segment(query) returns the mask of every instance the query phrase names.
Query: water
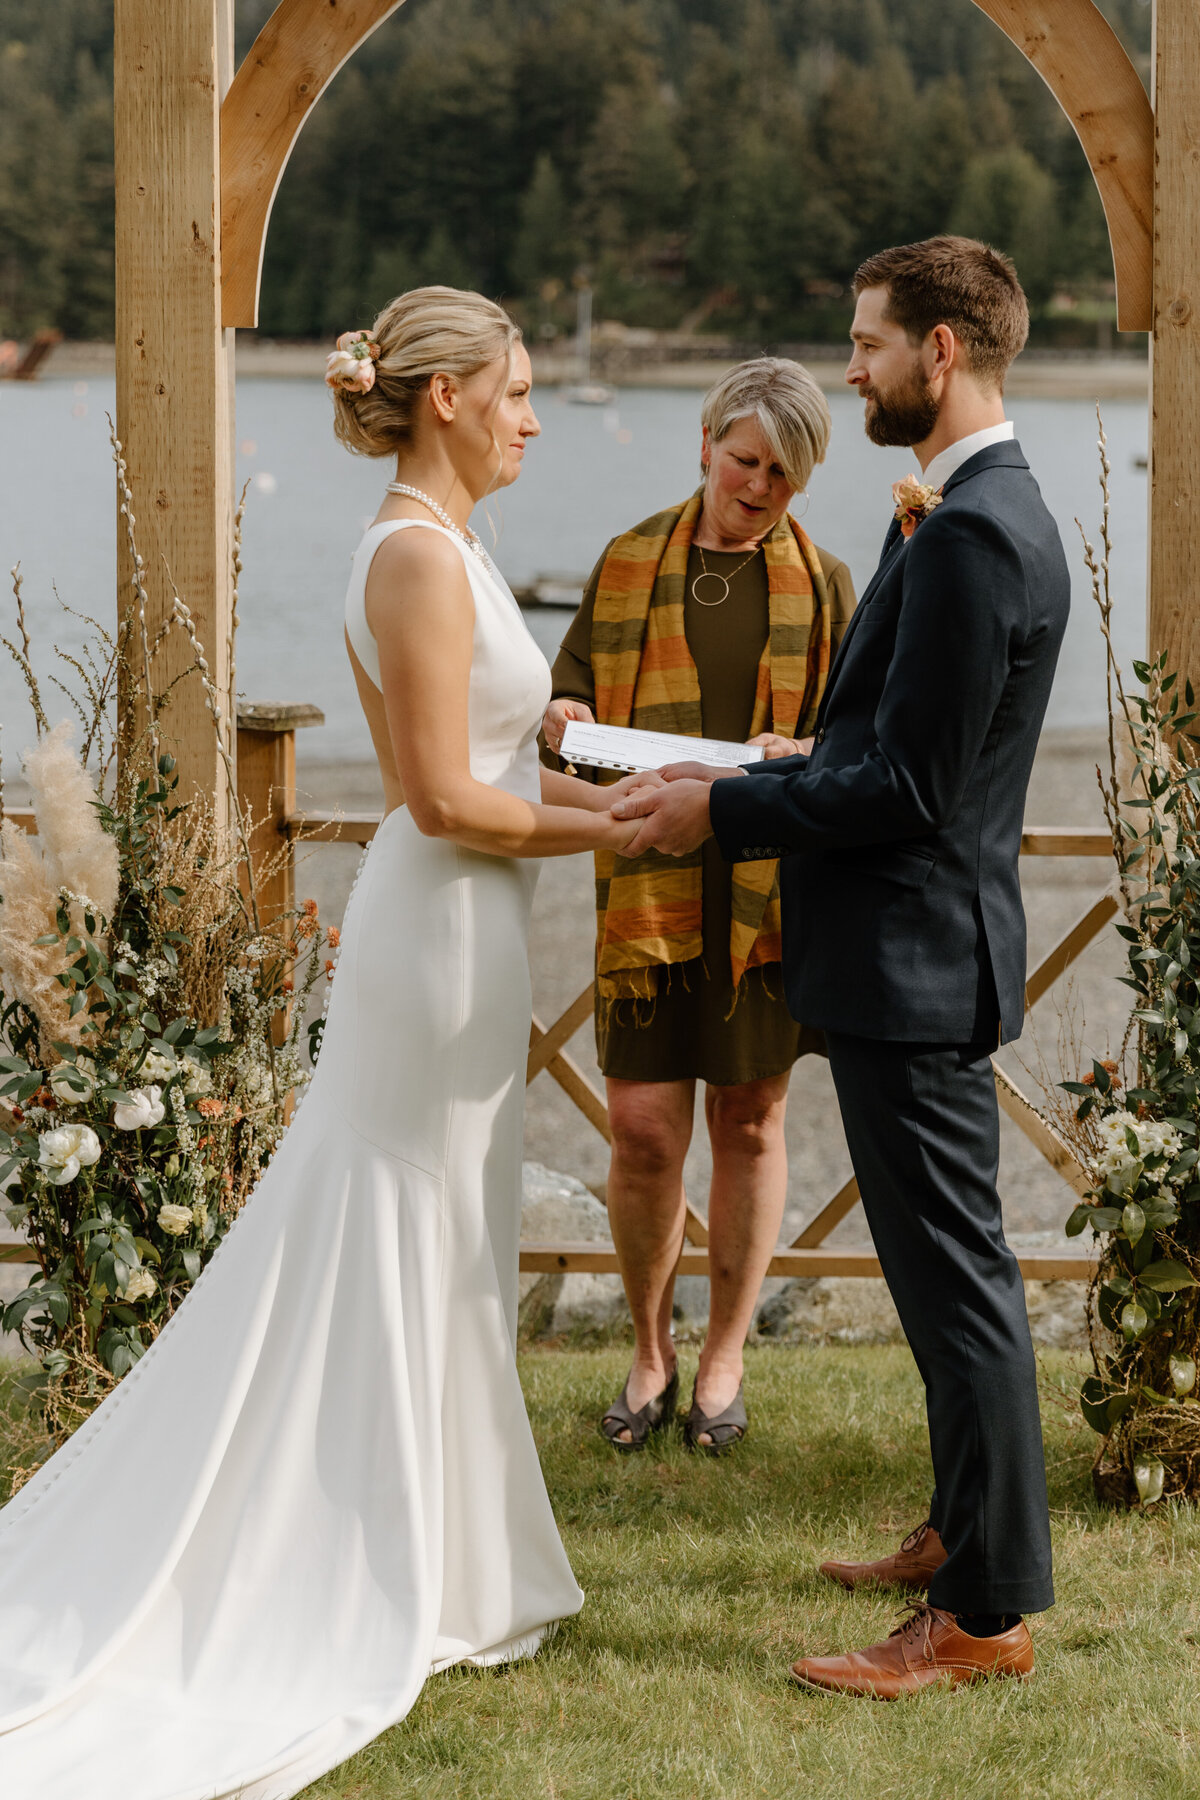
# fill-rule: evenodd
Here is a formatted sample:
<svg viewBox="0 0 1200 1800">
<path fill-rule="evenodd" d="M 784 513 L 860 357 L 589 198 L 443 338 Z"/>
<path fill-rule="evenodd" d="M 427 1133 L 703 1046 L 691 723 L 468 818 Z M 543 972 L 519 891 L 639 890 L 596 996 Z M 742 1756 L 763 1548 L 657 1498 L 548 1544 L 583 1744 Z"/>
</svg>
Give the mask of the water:
<svg viewBox="0 0 1200 1800">
<path fill-rule="evenodd" d="M 342 644 L 341 611 L 350 555 L 391 473 L 385 465 L 350 456 L 332 438 L 327 392 L 319 381 L 247 379 L 238 383 L 238 476 L 252 481 L 245 523 L 238 654 L 238 689 L 246 699 L 314 702 L 325 711 L 327 726 L 298 737 L 300 757 L 318 761 L 371 756 Z M 692 491 L 698 472 L 700 394 L 667 390 L 624 390 L 610 409 L 571 406 L 550 389 L 536 397 L 544 434 L 530 449 L 521 481 L 478 512 L 474 521 L 508 578 L 522 584 L 545 572 L 585 575 L 614 534 Z M 112 379 L 50 380 L 35 384 L 0 383 L 0 551 L 5 569 L 21 560 L 30 625 L 42 669 L 54 669 L 52 642 L 74 650 L 82 630 L 59 614 L 52 587 L 72 606 L 110 623 L 115 611 L 115 502 L 104 414 L 115 404 Z M 1104 716 L 1103 654 L 1074 518 L 1079 515 L 1094 540 L 1099 517 L 1094 410 L 1078 400 L 1022 400 L 1010 406 L 1017 433 L 1062 531 L 1075 579 L 1072 614 L 1047 723 L 1063 728 L 1098 724 Z M 916 466 L 909 452 L 877 450 L 862 435 L 861 404 L 849 393 L 830 398 L 835 428 L 828 460 L 813 474 L 810 501 L 793 503 L 815 540 L 847 561 L 860 593 L 871 575 L 890 518 L 890 483 Z M 1147 476 L 1133 462 L 1146 449 L 1147 417 L 1143 403 L 1110 401 L 1103 406 L 1112 466 L 1116 639 L 1124 661 L 1144 653 Z M 32 735 L 30 713 L 19 674 L 6 656 L 0 668 L 0 712 L 9 759 Z M 525 615 L 541 647 L 552 657 L 570 614 L 547 610 Z"/>
</svg>

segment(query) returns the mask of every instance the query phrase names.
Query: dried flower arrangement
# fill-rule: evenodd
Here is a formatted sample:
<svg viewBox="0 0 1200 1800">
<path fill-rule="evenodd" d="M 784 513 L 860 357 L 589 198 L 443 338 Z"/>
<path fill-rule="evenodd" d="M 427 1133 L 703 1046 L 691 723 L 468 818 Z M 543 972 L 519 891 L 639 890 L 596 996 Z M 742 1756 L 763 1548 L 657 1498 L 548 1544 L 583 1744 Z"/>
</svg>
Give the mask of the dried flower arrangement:
<svg viewBox="0 0 1200 1800">
<path fill-rule="evenodd" d="M 38 738 L 23 760 L 37 829 L 31 836 L 0 812 L 0 1184 L 9 1223 L 24 1230 L 39 1272 L 0 1312 L 0 1328 L 17 1334 L 39 1361 L 38 1400 L 51 1441 L 72 1430 L 135 1363 L 193 1284 L 234 1219 L 282 1133 L 289 1097 L 309 1079 L 301 1044 L 305 1009 L 338 934 L 323 931 L 314 906 L 264 923 L 259 914 L 255 869 L 248 852 L 250 826 L 233 791 L 228 828 L 201 798 L 181 801 L 168 741 L 171 693 L 155 689 L 156 662 L 171 630 L 186 632 L 193 656 L 187 676 L 202 681 L 224 766 L 234 787 L 219 700 L 186 606 L 175 596 L 174 618 L 150 641 L 132 501 L 119 442 L 112 438 L 133 577 L 133 600 L 115 636 L 90 619 L 91 639 L 79 659 L 57 652 L 75 674 L 74 686 L 52 678 L 83 724 L 82 751 L 72 749 L 70 720 L 51 728 L 27 630 L 19 571 L 13 570 L 20 643 L 0 637 L 24 675 Z"/>
<path fill-rule="evenodd" d="M 1100 443 L 1103 510 L 1100 554 L 1083 538 L 1107 654 L 1109 771 L 1098 775 L 1121 885 L 1124 918 L 1117 928 L 1127 947 L 1127 972 L 1120 978 L 1136 995 L 1122 1056 L 1095 1062 L 1080 1080 L 1060 1084 L 1076 1101 L 1066 1112 L 1049 1101 L 1045 1110 L 1096 1182 L 1086 1201 L 1074 1208 L 1065 1228 L 1070 1236 L 1091 1228 L 1101 1247 L 1089 1307 L 1093 1371 L 1082 1385 L 1081 1411 L 1101 1440 L 1094 1467 L 1096 1491 L 1103 1500 L 1147 1506 L 1169 1496 L 1200 1498 L 1200 1400 L 1196 1392 L 1200 1334 L 1200 768 L 1194 688 L 1166 669 L 1166 656 L 1132 665 L 1143 692 L 1127 693 L 1111 636 L 1109 464 L 1102 421 Z"/>
</svg>

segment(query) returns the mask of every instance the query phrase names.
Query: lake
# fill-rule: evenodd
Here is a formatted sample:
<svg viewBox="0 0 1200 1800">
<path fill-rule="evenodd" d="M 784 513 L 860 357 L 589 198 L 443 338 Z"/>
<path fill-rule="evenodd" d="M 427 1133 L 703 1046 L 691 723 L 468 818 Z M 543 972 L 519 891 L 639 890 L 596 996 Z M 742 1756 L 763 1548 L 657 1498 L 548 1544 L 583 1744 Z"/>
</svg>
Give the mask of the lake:
<svg viewBox="0 0 1200 1800">
<path fill-rule="evenodd" d="M 348 455 L 332 436 L 327 390 L 319 381 L 247 378 L 238 382 L 238 477 L 251 482 L 244 531 L 238 658 L 238 691 L 247 699 L 315 703 L 325 711 L 327 726 L 298 736 L 301 759 L 326 761 L 371 756 L 342 644 L 341 607 L 352 549 L 375 510 L 391 468 Z M 548 389 L 535 396 L 543 428 L 517 484 L 479 509 L 473 522 L 514 585 L 545 573 L 585 575 L 612 535 L 691 492 L 698 474 L 700 393 L 674 390 L 623 389 L 610 409 L 573 406 Z M 5 569 L 21 561 L 30 627 L 43 671 L 53 668 L 52 644 L 77 648 L 81 629 L 59 612 L 53 595 L 108 622 L 114 614 L 115 502 L 105 412 L 114 409 L 113 381 L 50 379 L 34 384 L 0 383 L 0 551 Z M 1074 518 L 1096 539 L 1100 508 L 1094 408 L 1077 400 L 1014 400 L 1009 415 L 1062 533 L 1074 576 L 1073 609 L 1047 723 L 1059 727 L 1092 726 L 1104 718 L 1103 650 Z M 861 403 L 849 393 L 831 397 L 834 427 L 829 457 L 813 476 L 809 502 L 793 505 L 816 541 L 848 562 L 860 593 L 873 571 L 891 512 L 890 483 L 916 466 L 910 452 L 878 450 L 864 439 Z M 1147 477 L 1134 463 L 1147 449 L 1146 405 L 1113 400 L 1103 405 L 1112 469 L 1116 641 L 1125 662 L 1144 652 Z M 30 714 L 19 673 L 6 656 L 0 670 L 0 714 L 10 763 L 32 734 Z M 570 614 L 548 609 L 525 614 L 539 644 L 552 657 Z M 6 636 L 15 623 L 11 605 L 4 613 Z"/>
</svg>

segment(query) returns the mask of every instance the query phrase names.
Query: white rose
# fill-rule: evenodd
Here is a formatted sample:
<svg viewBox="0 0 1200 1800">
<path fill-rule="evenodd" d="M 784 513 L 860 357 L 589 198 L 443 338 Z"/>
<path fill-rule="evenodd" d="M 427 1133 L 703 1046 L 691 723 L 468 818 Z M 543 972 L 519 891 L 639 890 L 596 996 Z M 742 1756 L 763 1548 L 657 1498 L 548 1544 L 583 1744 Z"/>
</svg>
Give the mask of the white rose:
<svg viewBox="0 0 1200 1800">
<path fill-rule="evenodd" d="M 99 1159 L 101 1151 L 100 1142 L 95 1132 L 87 1125 L 66 1125 L 43 1133 L 39 1140 L 39 1167 L 53 1185 L 64 1185 L 75 1179 L 82 1167 L 94 1165 Z"/>
<path fill-rule="evenodd" d="M 56 1098 L 66 1104 L 84 1104 L 93 1097 L 97 1083 L 97 1073 L 95 1064 L 90 1058 L 80 1057 L 74 1062 L 65 1061 L 57 1066 L 50 1074 L 49 1085 Z"/>
<path fill-rule="evenodd" d="M 161 1122 L 165 1114 L 165 1108 L 161 1101 L 161 1089 L 156 1084 L 147 1087 L 130 1090 L 128 1101 L 114 1106 L 113 1123 L 119 1130 L 129 1131 L 155 1126 Z"/>
<path fill-rule="evenodd" d="M 156 1290 L 155 1278 L 148 1269 L 140 1268 L 134 1272 L 125 1288 L 121 1291 L 120 1298 L 128 1302 L 132 1302 L 150 1298 Z"/>
<path fill-rule="evenodd" d="M 163 1231 L 172 1236 L 182 1236 L 191 1229 L 193 1222 L 192 1208 L 172 1203 L 166 1203 L 159 1209 L 158 1222 Z"/>
<path fill-rule="evenodd" d="M 177 1073 L 178 1065 L 175 1058 L 156 1051 L 149 1051 L 141 1066 L 141 1074 L 147 1081 L 167 1082 Z"/>
</svg>

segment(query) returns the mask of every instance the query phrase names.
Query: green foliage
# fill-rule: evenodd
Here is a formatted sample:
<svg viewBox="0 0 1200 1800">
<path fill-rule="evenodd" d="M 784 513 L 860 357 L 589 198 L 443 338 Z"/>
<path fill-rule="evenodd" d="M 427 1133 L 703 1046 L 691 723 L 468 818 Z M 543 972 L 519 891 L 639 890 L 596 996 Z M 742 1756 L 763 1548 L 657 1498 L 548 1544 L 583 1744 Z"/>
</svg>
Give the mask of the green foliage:
<svg viewBox="0 0 1200 1800">
<path fill-rule="evenodd" d="M 1096 1185 L 1066 1222 L 1068 1236 L 1090 1229 L 1101 1244 L 1092 1333 L 1093 1371 L 1081 1389 L 1082 1414 L 1104 1441 L 1097 1459 L 1097 1483 L 1110 1497 L 1150 1504 L 1166 1494 L 1200 1498 L 1200 1396 L 1196 1391 L 1196 1361 L 1200 1343 L 1200 771 L 1194 727 L 1200 715 L 1191 683 L 1166 670 L 1166 655 L 1132 665 L 1142 691 L 1127 693 L 1112 641 L 1107 443 L 1100 428 L 1103 500 L 1102 557 L 1083 541 L 1108 653 L 1109 770 L 1101 789 L 1122 888 L 1127 972 L 1120 978 L 1135 996 L 1129 1029 L 1135 1041 L 1135 1074 L 1129 1082 L 1117 1060 L 1095 1062 L 1082 1079 L 1061 1084 L 1078 1102 L 1067 1132 Z"/>
<path fill-rule="evenodd" d="M 1110 310 L 1112 267 L 1096 189 L 1070 125 L 1032 68 L 969 0 L 592 0 L 411 0 L 354 55 L 306 124 L 281 184 L 266 245 L 262 329 L 285 336 L 327 336 L 369 319 L 395 292 L 418 281 L 469 283 L 506 298 L 544 328 L 570 326 L 572 281 L 590 279 L 600 312 L 632 324 L 677 325 L 686 317 L 767 339 L 844 333 L 849 276 L 868 251 L 951 227 L 985 235 L 1015 256 L 1035 304 L 1049 317 L 1053 293 L 1064 288 L 1082 316 Z M 111 332 L 111 8 L 101 0 L 0 0 L 0 332 L 56 323 L 75 336 Z M 1150 12 L 1139 0 L 1109 0 L 1103 9 L 1143 69 L 1148 59 Z M 272 10 L 268 0 L 241 0 L 236 10 L 239 57 Z"/>
</svg>

